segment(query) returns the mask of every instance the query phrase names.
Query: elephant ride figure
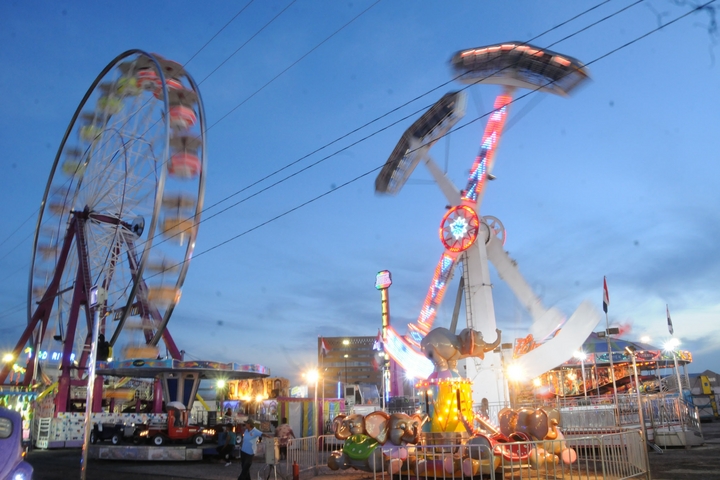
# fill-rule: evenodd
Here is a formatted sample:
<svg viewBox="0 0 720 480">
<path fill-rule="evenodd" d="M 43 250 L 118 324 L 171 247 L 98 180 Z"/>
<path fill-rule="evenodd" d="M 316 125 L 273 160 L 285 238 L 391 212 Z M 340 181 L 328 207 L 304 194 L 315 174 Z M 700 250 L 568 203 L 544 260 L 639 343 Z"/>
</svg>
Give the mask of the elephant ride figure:
<svg viewBox="0 0 720 480">
<path fill-rule="evenodd" d="M 529 408 L 523 408 L 516 410 L 505 408 L 498 413 L 500 431 L 505 435 L 510 435 L 520 433 L 535 441 L 542 441 L 542 445 L 531 449 L 528 453 L 530 464 L 538 468 L 544 465 L 552 465 L 560 463 L 571 464 L 577 460 L 577 455 L 574 449 L 567 446 L 564 436 L 558 427 L 560 418 L 559 412 L 554 409 L 547 410 L 540 408 L 534 410 Z"/>
<path fill-rule="evenodd" d="M 486 343 L 481 332 L 465 328 L 457 335 L 445 328 L 440 327 L 432 330 L 421 340 L 421 349 L 424 355 L 434 363 L 435 370 L 431 377 L 443 378 L 455 376 L 459 376 L 457 369 L 457 361 L 469 357 L 477 357 L 484 360 L 484 354 L 492 351 L 501 344 L 501 331 L 496 329 L 496 340 L 491 343 Z"/>
<path fill-rule="evenodd" d="M 353 468 L 364 471 L 375 472 L 385 471 L 393 474 L 416 469 L 418 465 L 423 465 L 414 456 L 412 451 L 405 446 L 419 442 L 422 420 L 418 414 L 410 416 L 404 413 L 388 414 L 380 410 L 364 416 L 356 414 L 346 416 L 340 415 L 334 419 L 333 424 L 336 438 L 345 442 L 342 451 L 333 451 L 328 461 L 328 467 L 334 470 Z"/>
<path fill-rule="evenodd" d="M 372 471 L 369 460 L 373 452 L 378 445 L 377 441 L 368 435 L 365 429 L 365 420 L 363 416 L 359 414 L 344 415 L 342 414 L 336 417 L 333 422 L 333 428 L 336 438 L 345 442 L 341 451 L 333 451 L 328 460 L 328 467 L 333 470 L 346 469 L 351 467 L 363 470 Z"/>
</svg>

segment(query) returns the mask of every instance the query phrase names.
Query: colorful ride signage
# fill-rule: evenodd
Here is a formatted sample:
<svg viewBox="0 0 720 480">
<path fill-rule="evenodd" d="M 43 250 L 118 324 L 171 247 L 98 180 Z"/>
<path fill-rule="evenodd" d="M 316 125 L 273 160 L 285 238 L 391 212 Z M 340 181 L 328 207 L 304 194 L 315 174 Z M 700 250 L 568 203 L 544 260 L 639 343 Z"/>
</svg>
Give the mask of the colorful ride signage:
<svg viewBox="0 0 720 480">
<path fill-rule="evenodd" d="M 383 270 L 378 273 L 376 277 L 376 289 L 381 290 L 386 289 L 391 286 L 392 283 L 391 272 L 387 270 Z"/>
</svg>

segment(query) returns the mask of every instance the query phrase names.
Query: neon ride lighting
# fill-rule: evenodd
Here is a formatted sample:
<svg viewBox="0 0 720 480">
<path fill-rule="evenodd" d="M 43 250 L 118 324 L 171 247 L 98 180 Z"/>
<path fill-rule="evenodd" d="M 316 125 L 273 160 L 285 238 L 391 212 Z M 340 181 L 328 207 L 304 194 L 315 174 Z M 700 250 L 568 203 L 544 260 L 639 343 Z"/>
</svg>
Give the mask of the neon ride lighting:
<svg viewBox="0 0 720 480">
<path fill-rule="evenodd" d="M 483 192 L 486 181 L 487 173 L 492 170 L 494 155 L 497 148 L 507 115 L 508 106 L 512 99 L 511 95 L 501 94 L 496 98 L 494 106 L 495 110 L 491 115 L 485 129 L 481 146 L 480 151 L 474 162 L 467 185 L 462 197 L 463 201 L 476 203 Z"/>
<path fill-rule="evenodd" d="M 483 134 L 479 153 L 472 166 L 466 188 L 461 194 L 461 203 L 449 211 L 443 218 L 439 232 L 441 241 L 446 249 L 437 265 L 433 278 L 416 323 L 408 325 L 408 331 L 403 344 L 418 349 L 423 338 L 431 329 L 451 277 L 459 253 L 471 247 L 476 240 L 479 228 L 479 218 L 477 213 L 488 175 L 493 169 L 495 153 L 506 121 L 509 105 L 512 101 L 512 92 L 515 87 L 526 85 L 508 83 L 504 92 L 496 97 L 493 111 L 489 118 Z M 512 51 L 519 46 L 513 43 L 487 47 L 483 52 L 473 51 L 473 55 L 486 54 L 505 56 L 508 51 Z M 469 60 L 470 54 L 462 53 L 459 58 L 464 59 L 460 62 L 453 61 L 458 68 L 466 68 L 466 59 Z M 531 55 L 535 53 L 523 47 L 519 52 Z M 408 368 L 400 357 L 397 362 L 406 369 Z M 397 151 L 397 156 L 405 154 L 407 150 Z M 558 61 L 557 64 L 564 66 L 566 62 Z M 478 68 L 474 65 L 471 70 Z M 470 82 L 476 83 L 477 79 Z"/>
<path fill-rule="evenodd" d="M 437 313 L 437 309 L 442 300 L 448 284 L 453 272 L 453 268 L 458 254 L 457 252 L 444 252 L 435 270 L 433 278 L 418 319 L 417 322 L 417 329 L 414 324 L 409 324 L 409 328 L 421 334 L 420 340 L 429 332 Z M 419 347 L 419 340 L 417 340 L 415 335 L 411 335 L 408 339 L 414 346 Z"/>
<path fill-rule="evenodd" d="M 394 360 L 405 369 L 406 376 L 418 378 L 426 378 L 430 376 L 434 369 L 432 362 L 423 355 L 419 353 L 404 339 L 395 331 L 393 327 L 389 326 L 386 333 L 387 333 L 385 346 L 385 350 L 388 354 Z"/>
<path fill-rule="evenodd" d="M 452 252 L 462 252 L 471 246 L 475 241 L 477 237 L 480 222 L 478 216 L 472 207 L 465 205 L 459 205 L 450 209 L 443 218 L 439 232 L 440 239 L 446 249 Z"/>
</svg>

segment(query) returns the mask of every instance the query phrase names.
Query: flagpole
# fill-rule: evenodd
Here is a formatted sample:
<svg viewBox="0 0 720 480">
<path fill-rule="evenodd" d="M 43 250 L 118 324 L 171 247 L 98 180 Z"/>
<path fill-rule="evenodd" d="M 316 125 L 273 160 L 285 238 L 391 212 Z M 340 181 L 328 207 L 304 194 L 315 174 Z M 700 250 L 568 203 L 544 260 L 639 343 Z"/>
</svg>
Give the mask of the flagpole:
<svg viewBox="0 0 720 480">
<path fill-rule="evenodd" d="M 614 367 L 612 351 L 610 343 L 609 330 L 609 318 L 608 314 L 609 302 L 609 293 L 607 287 L 606 276 L 603 279 L 603 303 L 606 319 L 606 333 L 605 337 L 606 339 L 609 357 L 611 378 L 613 387 L 613 395 L 616 408 L 620 408 L 619 407 L 616 384 L 616 380 L 614 372 Z"/>
<path fill-rule="evenodd" d="M 319 433 L 320 435 L 324 434 L 325 413 L 324 410 L 325 387 L 325 379 L 324 354 L 321 360 L 322 388 L 322 392 L 321 409 L 323 413 L 322 419 L 321 421 L 323 426 Z"/>
<path fill-rule="evenodd" d="M 681 378 L 679 370 L 679 365 L 677 360 L 677 356 L 675 350 L 676 345 L 674 342 L 672 351 L 673 357 L 676 376 L 678 384 L 678 393 L 680 398 L 682 398 L 682 385 Z M 674 340 L 674 330 L 671 319 L 669 311 L 669 307 L 666 303 L 666 311 L 668 326 L 668 330 L 670 334 Z"/>
<path fill-rule="evenodd" d="M 321 435 L 324 434 L 325 413 L 324 409 L 325 389 L 325 376 L 326 370 L 324 366 L 324 360 L 326 355 L 325 346 L 325 342 L 324 337 L 321 337 L 321 364 L 322 386 L 322 397 L 321 406 L 320 410 L 322 411 L 322 426 L 320 431 L 319 429 Z"/>
</svg>

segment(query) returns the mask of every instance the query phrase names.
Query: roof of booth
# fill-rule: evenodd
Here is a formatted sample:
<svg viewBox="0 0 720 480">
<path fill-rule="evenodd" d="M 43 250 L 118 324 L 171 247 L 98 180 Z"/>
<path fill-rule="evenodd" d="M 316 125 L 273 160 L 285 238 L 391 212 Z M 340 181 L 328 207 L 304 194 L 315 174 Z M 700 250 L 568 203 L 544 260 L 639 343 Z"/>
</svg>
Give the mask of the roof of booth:
<svg viewBox="0 0 720 480">
<path fill-rule="evenodd" d="M 674 364 L 673 353 L 643 342 L 633 341 L 610 337 L 601 337 L 594 331 L 583 344 L 582 349 L 587 355 L 585 364 L 610 364 L 610 359 L 608 349 L 608 343 L 612 352 L 613 363 L 632 362 L 632 356 L 625 350 L 628 346 L 635 351 L 638 364 L 642 362 L 656 362 L 660 364 Z M 687 364 L 692 362 L 692 353 L 685 350 L 676 350 L 678 364 Z M 581 361 L 575 358 L 571 358 L 562 365 L 580 365 Z"/>
<path fill-rule="evenodd" d="M 270 369 L 259 364 L 250 364 L 242 365 L 234 363 L 223 363 L 211 361 L 184 361 L 172 359 L 129 359 L 107 362 L 97 362 L 96 374 L 108 376 L 151 378 L 170 373 L 199 373 L 201 378 L 215 379 L 220 378 L 227 380 L 260 378 L 270 376 Z"/>
</svg>

